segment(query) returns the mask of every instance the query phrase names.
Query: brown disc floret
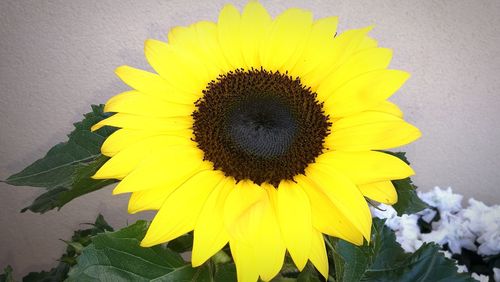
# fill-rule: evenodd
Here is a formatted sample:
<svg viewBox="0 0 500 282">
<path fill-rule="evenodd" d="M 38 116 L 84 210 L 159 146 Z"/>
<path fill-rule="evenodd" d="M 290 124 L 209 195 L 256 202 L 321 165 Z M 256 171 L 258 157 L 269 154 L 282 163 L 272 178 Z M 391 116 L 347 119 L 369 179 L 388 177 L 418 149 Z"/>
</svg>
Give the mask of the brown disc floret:
<svg viewBox="0 0 500 282">
<path fill-rule="evenodd" d="M 245 71 L 240 69 L 219 76 L 216 80 L 209 83 L 202 98 L 196 102 L 196 109 L 192 115 L 194 119 L 193 130 L 198 147 L 204 152 L 204 158 L 214 164 L 214 168 L 223 171 L 227 176 L 231 176 L 238 180 L 249 179 L 258 184 L 266 182 L 277 187 L 281 180 L 291 180 L 295 175 L 303 173 L 305 169 L 323 150 L 323 140 L 328 134 L 330 125 L 328 117 L 324 114 L 321 103 L 316 100 L 316 94 L 301 84 L 300 80 L 281 73 L 254 69 Z"/>
</svg>

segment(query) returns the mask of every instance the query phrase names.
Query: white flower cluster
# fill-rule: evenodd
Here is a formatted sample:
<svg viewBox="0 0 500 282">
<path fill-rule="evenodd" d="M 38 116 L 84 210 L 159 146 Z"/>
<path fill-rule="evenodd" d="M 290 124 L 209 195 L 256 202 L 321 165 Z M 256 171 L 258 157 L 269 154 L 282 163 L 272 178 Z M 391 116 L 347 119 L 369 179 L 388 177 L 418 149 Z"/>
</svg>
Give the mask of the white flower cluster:
<svg viewBox="0 0 500 282">
<path fill-rule="evenodd" d="M 474 251 L 483 256 L 495 255 L 500 253 L 500 205 L 487 206 L 482 202 L 470 199 L 466 208 L 461 207 L 463 196 L 453 193 L 451 188 L 444 190 L 436 187 L 430 192 L 418 192 L 418 196 L 430 206 L 439 210 L 440 220 L 432 223 L 432 231 L 425 234 L 421 233 L 417 222 L 419 218 L 430 223 L 437 213 L 434 209 L 427 209 L 416 214 L 398 216 L 395 210 L 390 206 L 381 204 L 376 208 L 371 208 L 373 216 L 386 219 L 386 225 L 394 231 L 398 242 L 406 252 L 413 252 L 425 242 L 434 242 L 442 246 L 447 243 L 451 252 L 460 254 L 462 248 Z M 472 277 L 480 281 L 488 281 L 488 276 L 473 274 Z M 500 281 L 500 269 L 494 269 L 495 281 Z M 458 266 L 461 273 L 467 271 L 466 266 Z M 447 252 L 446 256 L 451 257 L 451 253 Z M 476 241 L 480 246 L 475 246 Z"/>
</svg>

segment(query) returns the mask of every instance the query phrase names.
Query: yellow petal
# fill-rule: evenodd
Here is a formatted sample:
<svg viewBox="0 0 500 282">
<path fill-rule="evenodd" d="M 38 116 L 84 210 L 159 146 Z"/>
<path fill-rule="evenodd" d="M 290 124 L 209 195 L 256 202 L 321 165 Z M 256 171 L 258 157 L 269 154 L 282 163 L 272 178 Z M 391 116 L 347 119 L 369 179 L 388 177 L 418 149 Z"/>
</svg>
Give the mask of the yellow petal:
<svg viewBox="0 0 500 282">
<path fill-rule="evenodd" d="M 402 119 L 393 115 L 387 113 L 383 113 L 370 110 L 348 116 L 336 119 L 334 124 L 332 124 L 331 129 L 333 131 L 339 131 L 359 126 L 364 126 L 362 125 L 380 122 L 393 122 L 402 121 Z"/>
<path fill-rule="evenodd" d="M 169 44 L 187 51 L 195 60 L 204 65 L 208 74 L 209 80 L 215 79 L 222 71 L 219 63 L 214 55 L 223 56 L 219 48 L 218 52 L 213 52 L 216 50 L 207 50 L 207 45 L 217 39 L 216 33 L 211 34 L 211 38 L 207 38 L 205 33 L 202 28 L 207 25 L 213 26 L 213 30 L 216 31 L 216 25 L 211 22 L 198 22 L 188 27 L 176 27 L 170 30 L 168 37 Z M 201 28 L 202 33 L 199 37 L 200 26 L 204 26 Z"/>
<path fill-rule="evenodd" d="M 203 64 L 199 61 L 190 53 L 186 50 L 157 40 L 148 39 L 145 43 L 145 55 L 150 65 L 154 68 L 156 72 L 177 89 L 184 91 L 191 94 L 196 97 L 202 97 L 202 91 L 206 86 L 209 81 L 214 78 L 209 77 L 207 70 Z"/>
<path fill-rule="evenodd" d="M 140 130 L 126 129 L 119 129 L 113 133 L 106 139 L 101 147 L 101 154 L 111 157 L 115 155 L 119 152 L 141 140 L 155 136 L 164 135 L 169 135 L 174 136 L 183 137 L 188 140 L 192 138 L 192 130 L 184 130 L 172 133 L 164 133 L 153 131 Z"/>
<path fill-rule="evenodd" d="M 342 214 L 362 233 L 366 240 L 370 240 L 371 224 L 371 215 L 367 204 L 362 194 L 361 193 L 351 180 L 331 166 L 317 162 L 310 165 L 306 170 L 306 174 L 305 175 L 315 183 L 317 187 L 320 187 Z"/>
<path fill-rule="evenodd" d="M 173 191 L 178 188 L 180 184 L 167 187 L 157 187 L 157 188 L 138 191 L 133 192 L 129 200 L 128 207 L 128 211 L 131 215 L 141 211 L 152 210 L 159 210 L 164 202 Z M 199 171 L 193 171 L 192 175 L 186 176 L 183 182 L 187 181 L 190 178 L 204 170 Z"/>
<path fill-rule="evenodd" d="M 367 111 L 358 114 L 345 117 L 334 122 L 331 128 L 331 132 L 325 139 L 324 143 L 327 148 L 331 150 L 353 151 L 382 150 L 401 146 L 412 142 L 420 137 L 421 133 L 419 129 L 396 116 L 389 114 L 378 112 Z"/>
<path fill-rule="evenodd" d="M 282 181 L 278 187 L 277 204 L 277 214 L 280 228 L 286 246 L 295 264 L 299 270 L 303 269 L 309 257 L 311 245 L 312 228 L 311 217 L 311 209 L 308 196 L 299 185 L 291 181 Z"/>
<path fill-rule="evenodd" d="M 132 192 L 128 204 L 128 213 L 133 214 L 143 211 L 150 210 L 159 210 L 174 188 L 168 190 L 162 187 L 158 188 Z"/>
<path fill-rule="evenodd" d="M 245 67 L 243 57 L 241 51 L 240 31 L 241 25 L 241 17 L 239 12 L 233 5 L 227 4 L 222 10 L 219 16 L 218 23 L 218 38 L 225 57 L 230 65 L 235 69 Z"/>
<path fill-rule="evenodd" d="M 313 230 L 312 234 L 311 247 L 310 260 L 317 269 L 323 276 L 326 279 L 328 279 L 328 259 L 324 239 L 322 233 L 316 230 Z"/>
<path fill-rule="evenodd" d="M 224 209 L 224 225 L 230 236 L 231 240 L 235 240 L 245 242 L 245 244 L 252 245 L 250 238 L 254 238 L 259 226 L 267 204 L 267 193 L 257 185 L 248 180 L 241 180 L 227 197 Z"/>
<path fill-rule="evenodd" d="M 188 129 L 192 127 L 192 119 L 190 116 L 184 117 L 151 117 L 122 113 L 116 113 L 110 117 L 99 122 L 92 126 L 90 130 L 94 131 L 104 126 L 110 126 L 122 128 L 145 130 L 153 130 L 159 132 L 176 132 Z"/>
<path fill-rule="evenodd" d="M 287 10 L 278 16 L 273 22 L 267 34 L 266 38 L 262 43 L 260 57 L 261 63 L 264 69 L 274 71 L 279 70 L 283 72 L 289 70 L 295 65 L 302 54 L 308 39 L 311 30 L 313 17 L 311 12 L 299 9 L 292 8 Z"/>
<path fill-rule="evenodd" d="M 198 55 L 198 48 L 196 48 L 197 43 L 198 45 L 196 30 L 193 25 L 188 27 L 184 26 L 177 26 L 169 30 L 167 37 L 168 39 L 168 44 L 174 46 L 178 46 L 187 49 L 194 55 Z"/>
<path fill-rule="evenodd" d="M 233 240 L 235 241 L 230 241 L 231 254 L 232 254 L 236 267 L 237 273 L 237 282 L 254 282 L 258 280 L 259 274 L 258 270 L 255 266 L 256 261 L 261 258 L 255 258 L 254 252 L 252 246 L 242 241 L 238 240 Z"/>
<path fill-rule="evenodd" d="M 196 148 L 189 146 L 170 146 L 145 160 L 133 171 L 119 183 L 113 191 L 114 194 L 132 192 L 163 187 L 165 189 L 172 189 L 178 186 L 191 176 L 198 171 L 211 169 L 211 165 L 207 162 L 203 162 L 203 153 Z"/>
<path fill-rule="evenodd" d="M 330 199 L 331 193 L 326 193 L 311 180 L 304 175 L 298 175 L 294 178 L 300 186 L 301 186 L 308 196 L 311 204 L 311 209 L 312 223 L 314 227 L 323 233 L 343 239 L 357 245 L 363 244 L 363 236 L 360 232 L 351 222 L 338 207 L 334 205 Z"/>
<path fill-rule="evenodd" d="M 397 70 L 379 70 L 363 74 L 351 80 L 331 94 L 324 104 L 325 112 L 333 117 L 341 117 L 363 111 L 376 106 L 381 102 L 389 97 L 400 88 L 409 77 L 408 73 Z"/>
<path fill-rule="evenodd" d="M 169 102 L 150 95 L 144 95 L 137 91 L 129 91 L 116 95 L 107 101 L 104 110 L 106 112 L 118 112 L 148 116 L 163 117 L 167 117 L 190 116 L 195 108 L 194 104 L 189 105 Z"/>
<path fill-rule="evenodd" d="M 262 184 L 260 187 L 246 180 L 238 183 L 237 187 L 233 190 L 226 200 L 225 214 L 224 215 L 226 225 L 230 235 L 230 244 L 234 259 L 237 267 L 238 277 L 255 277 L 255 271 L 259 274 L 264 281 L 272 279 L 280 270 L 283 264 L 285 252 L 285 246 L 282 239 L 276 215 L 276 192 L 275 188 L 267 184 Z M 241 257 L 240 253 L 244 253 L 245 258 Z M 244 261 L 251 264 L 246 266 Z"/>
<path fill-rule="evenodd" d="M 364 196 L 381 203 L 387 204 L 391 205 L 396 203 L 398 199 L 397 193 L 391 181 L 381 181 L 378 182 L 360 185 L 358 187 Z"/>
<path fill-rule="evenodd" d="M 194 24 L 197 34 L 199 45 L 204 58 L 210 63 L 216 66 L 224 73 L 225 73 L 233 69 L 229 64 L 225 57 L 220 45 L 218 38 L 218 31 L 217 26 L 214 22 L 201 21 Z"/>
<path fill-rule="evenodd" d="M 324 55 L 329 53 L 333 45 L 338 23 L 338 17 L 328 17 L 317 20 L 313 24 L 309 39 L 307 43 L 302 57 L 290 71 L 290 74 L 294 77 L 298 76 L 301 77 L 315 69 L 318 66 L 322 64 L 325 59 Z"/>
<path fill-rule="evenodd" d="M 245 64 L 248 68 L 252 67 L 258 69 L 260 68 L 260 64 L 259 51 L 262 40 L 271 24 L 271 17 L 263 6 L 257 1 L 249 1 L 243 11 L 241 18 L 241 41 L 242 53 Z"/>
<path fill-rule="evenodd" d="M 186 104 L 193 104 L 198 99 L 197 96 L 187 94 L 187 93 L 174 89 L 170 84 L 158 75 L 153 73 L 127 66 L 120 66 L 115 71 L 118 77 L 125 83 L 131 87 L 143 93 L 163 99 L 167 101 Z"/>
<path fill-rule="evenodd" d="M 378 44 L 376 40 L 368 36 L 365 36 L 362 40 L 357 49 L 357 51 L 361 51 L 367 49 L 375 48 L 379 45 Z"/>
<path fill-rule="evenodd" d="M 362 74 L 372 71 L 384 69 L 389 65 L 392 57 L 392 50 L 385 48 L 371 48 L 357 53 L 352 56 L 343 64 L 322 81 L 317 90 L 318 98 L 321 102 L 325 100 L 337 89 L 345 83 L 354 78 Z"/>
<path fill-rule="evenodd" d="M 160 133 L 153 131 L 134 130 L 128 129 L 119 129 L 113 133 L 106 139 L 101 147 L 101 154 L 111 157 L 115 155 L 126 148 L 131 146 L 135 144 L 139 141 L 152 137 L 160 134 Z"/>
<path fill-rule="evenodd" d="M 332 151 L 320 155 L 316 160 L 316 162 L 325 164 L 334 168 L 351 179 L 356 184 L 366 184 L 380 181 L 396 179 L 403 179 L 414 174 L 414 172 L 412 168 L 404 162 L 398 158 L 389 154 L 375 151 L 352 152 Z"/>
<path fill-rule="evenodd" d="M 174 191 L 165 201 L 153 220 L 144 238 L 141 243 L 141 246 L 148 247 L 169 241 L 194 229 L 198 216 L 207 198 L 224 176 L 222 172 L 214 170 L 206 170 L 195 175 Z"/>
<path fill-rule="evenodd" d="M 224 206 L 227 196 L 235 187 L 235 182 L 233 178 L 226 178 L 225 180 L 221 181 L 207 199 L 198 219 L 194 231 L 194 235 L 192 255 L 192 264 L 194 268 L 202 264 L 222 248 L 229 241 L 229 236 L 226 230 L 225 231 L 223 218 L 224 214 Z"/>
<path fill-rule="evenodd" d="M 276 212 L 277 202 L 276 204 L 277 194 L 276 189 L 271 185 L 263 183 L 261 186 L 268 194 L 268 200 L 262 218 L 261 224 L 257 231 L 256 235 L 253 240 L 253 244 L 256 258 L 258 258 L 255 265 L 259 270 L 259 273 L 262 280 L 268 281 L 278 274 L 282 267 L 286 250 L 278 223 Z"/>
<path fill-rule="evenodd" d="M 193 141 L 182 137 L 172 136 L 160 136 L 162 135 L 144 139 L 136 143 L 121 151 L 106 162 L 92 177 L 95 179 L 106 179 L 111 178 L 122 179 L 137 167 L 140 162 L 146 159 L 154 153 L 161 151 L 167 146 L 184 145 L 190 145 Z"/>
<path fill-rule="evenodd" d="M 369 111 L 373 111 L 378 112 L 390 114 L 400 118 L 403 118 L 403 113 L 396 104 L 386 100 L 374 107 L 369 109 Z"/>
<path fill-rule="evenodd" d="M 359 46 L 364 40 L 367 34 L 373 27 L 367 27 L 365 28 L 345 31 L 336 37 L 329 48 L 322 50 L 317 50 L 323 52 L 318 54 L 322 59 L 320 64 L 315 67 L 312 71 L 301 76 L 301 80 L 315 91 L 320 83 L 334 70 L 341 65 L 351 56 L 359 50 Z"/>
<path fill-rule="evenodd" d="M 196 30 L 193 27 L 177 26 L 173 28 L 168 32 L 168 44 L 175 45 L 180 45 L 186 47 L 190 47 L 194 46 L 197 42 Z"/>
</svg>

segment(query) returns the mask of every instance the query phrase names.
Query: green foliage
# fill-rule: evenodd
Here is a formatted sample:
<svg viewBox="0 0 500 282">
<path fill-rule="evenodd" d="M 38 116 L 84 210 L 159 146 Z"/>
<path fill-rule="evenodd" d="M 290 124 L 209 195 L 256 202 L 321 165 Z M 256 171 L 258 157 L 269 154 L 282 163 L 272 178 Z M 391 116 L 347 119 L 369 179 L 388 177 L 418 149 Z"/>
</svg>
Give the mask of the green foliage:
<svg viewBox="0 0 500 282">
<path fill-rule="evenodd" d="M 384 221 L 379 219 L 374 219 L 372 231 L 372 236 L 370 244 L 359 247 L 339 239 L 332 239 L 332 251 L 338 254 L 342 259 L 342 264 L 340 269 L 335 265 L 336 271 L 341 270 L 336 275 L 336 281 L 451 281 L 471 281 L 475 281 L 466 274 L 461 274 L 457 273 L 457 268 L 454 261 L 445 257 L 439 252 L 440 248 L 434 244 L 425 244 L 414 253 L 405 253 L 397 242 L 393 231 L 384 225 Z"/>
<path fill-rule="evenodd" d="M 181 253 L 186 252 L 191 250 L 193 245 L 193 232 L 189 232 L 189 233 L 183 235 L 169 242 L 168 243 L 168 248 L 178 253 Z"/>
<path fill-rule="evenodd" d="M 78 263 L 70 271 L 68 281 L 213 281 L 212 272 L 208 264 L 197 268 L 192 268 L 190 264 L 186 263 L 179 254 L 159 245 L 148 248 L 144 248 L 139 245 L 140 241 L 144 236 L 147 230 L 147 223 L 144 221 L 140 221 L 119 231 L 100 234 L 93 236 L 91 244 L 84 248 L 81 255 L 77 259 Z"/>
<path fill-rule="evenodd" d="M 2 274 L 0 274 L 0 282 L 14 282 L 14 280 L 12 276 L 13 269 L 12 268 L 9 264 L 6 268 L 5 266 L 4 273 Z"/>
<path fill-rule="evenodd" d="M 419 198 L 416 192 L 416 186 L 412 182 L 410 178 L 399 180 L 393 180 L 392 182 L 398 194 L 398 202 L 392 206 L 397 212 L 398 216 L 401 216 L 403 214 L 411 214 L 416 213 L 423 210 L 429 206 Z"/>
<path fill-rule="evenodd" d="M 417 195 L 416 191 L 417 187 L 412 182 L 410 178 L 398 180 L 393 180 L 392 182 L 397 192 L 398 196 L 398 202 L 392 206 L 397 212 L 398 216 L 401 216 L 403 214 L 409 214 L 416 213 L 428 207 L 428 205 L 420 199 Z M 405 155 L 405 152 L 396 152 L 382 151 L 385 153 L 390 154 L 394 156 L 399 158 L 408 164 L 410 164 Z"/>
<path fill-rule="evenodd" d="M 299 282 L 319 282 L 323 281 L 323 279 L 321 275 L 314 267 L 311 263 L 308 263 L 301 273 L 298 276 L 296 281 Z"/>
<path fill-rule="evenodd" d="M 235 282 L 237 281 L 236 270 L 236 268 L 234 262 L 228 262 L 230 263 L 219 264 L 215 264 L 215 273 L 213 281 Z"/>
<path fill-rule="evenodd" d="M 49 282 L 64 281 L 70 268 L 68 264 L 61 262 L 57 265 L 57 267 L 51 269 L 50 271 L 32 272 L 23 278 L 23 282 Z"/>
<path fill-rule="evenodd" d="M 29 206 L 23 209 L 22 212 L 29 210 L 33 212 L 43 213 L 55 208 L 60 208 L 67 203 L 75 198 L 102 188 L 110 184 L 115 182 L 115 180 L 95 180 L 90 178 L 108 158 L 100 154 L 100 148 L 105 139 L 115 130 L 109 127 L 104 127 L 94 132 L 89 131 L 91 126 L 110 115 L 103 112 L 103 105 L 92 105 L 92 112 L 85 114 L 83 120 L 74 124 L 75 128 L 68 136 L 70 140 L 58 144 L 48 151 L 46 155 L 33 163 L 20 172 L 9 177 L 6 181 L 9 184 L 17 186 L 31 186 L 44 188 L 48 191 L 41 195 Z"/>
<path fill-rule="evenodd" d="M 75 231 L 70 241 L 65 241 L 67 244 L 66 252 L 61 257 L 57 266 L 48 271 L 32 272 L 23 278 L 23 282 L 43 282 L 62 281 L 67 278 L 67 275 L 71 267 L 76 264 L 76 258 L 80 255 L 82 248 L 90 244 L 91 242 L 91 237 L 107 231 L 113 231 L 113 229 L 104 219 L 102 215 L 98 215 L 98 216 L 91 228 Z"/>
<path fill-rule="evenodd" d="M 113 229 L 99 216 L 91 229 L 78 230 L 68 243 L 67 252 L 61 257 L 59 265 L 47 272 L 31 273 L 23 279 L 23 282 L 76 281 L 219 281 L 236 282 L 236 269 L 233 261 L 213 258 L 199 268 L 192 268 L 190 264 L 185 262 L 179 254 L 171 249 L 161 245 L 145 248 L 138 245 L 148 229 L 147 222 L 141 221 L 115 232 L 107 232 Z M 383 220 L 374 219 L 372 231 L 371 243 L 359 247 L 338 239 L 326 238 L 330 261 L 330 275 L 328 281 L 346 282 L 365 281 L 447 281 L 470 282 L 474 281 L 466 274 L 457 274 L 455 262 L 439 252 L 440 248 L 434 244 L 425 244 L 413 254 L 405 253 L 396 241 L 394 232 L 385 226 Z M 300 274 L 287 256 L 282 271 L 271 281 L 276 282 L 315 282 L 326 281 L 309 262 Z M 5 277 L 11 277 L 12 269 L 6 269 L 6 274 L 0 276 L 0 282 L 5 281 Z"/>
</svg>

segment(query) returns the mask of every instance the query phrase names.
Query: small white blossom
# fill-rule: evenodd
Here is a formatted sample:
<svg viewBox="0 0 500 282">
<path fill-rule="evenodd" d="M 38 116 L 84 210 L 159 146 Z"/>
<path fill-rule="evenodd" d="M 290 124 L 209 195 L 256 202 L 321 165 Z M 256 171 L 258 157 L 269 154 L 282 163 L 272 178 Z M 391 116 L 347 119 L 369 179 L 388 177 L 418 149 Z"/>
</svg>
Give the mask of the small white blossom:
<svg viewBox="0 0 500 282">
<path fill-rule="evenodd" d="M 469 203 L 469 207 L 465 209 L 460 213 L 463 218 L 465 224 L 473 234 L 477 236 L 477 241 L 480 245 L 478 248 L 478 254 L 483 255 L 494 255 L 500 253 L 500 206 L 498 205 L 487 207 L 484 203 L 470 198 Z"/>
<path fill-rule="evenodd" d="M 418 216 L 414 214 L 410 215 L 405 214 L 398 218 L 400 219 L 397 221 L 398 227 L 395 231 L 397 241 L 406 252 L 413 252 L 420 248 L 423 242 L 420 238 L 420 232 L 419 228 L 417 224 Z M 393 219 L 388 219 L 388 223 L 394 227 L 395 227 L 396 220 Z"/>
<path fill-rule="evenodd" d="M 494 275 L 494 279 L 496 282 L 500 282 L 500 268 L 495 268 L 493 269 Z"/>
<path fill-rule="evenodd" d="M 463 196 L 458 194 L 454 194 L 449 186 L 445 191 L 436 186 L 432 191 L 426 192 L 422 192 L 418 191 L 417 193 L 420 199 L 421 199 L 429 205 L 436 208 L 441 212 L 450 212 L 452 213 L 460 211 L 462 208 L 461 201 L 462 203 Z"/>
<path fill-rule="evenodd" d="M 432 223 L 432 232 L 425 234 L 421 234 L 417 222 L 419 218 L 429 223 L 435 218 L 436 211 L 432 209 L 426 209 L 416 214 L 398 216 L 395 210 L 391 206 L 380 204 L 379 209 L 371 208 L 372 216 L 386 219 L 386 225 L 395 232 L 397 241 L 406 252 L 414 252 L 425 242 L 434 242 L 442 246 L 447 244 L 451 252 L 443 251 L 444 255 L 449 258 L 454 253 L 461 253 L 462 248 L 472 250 L 483 256 L 500 254 L 500 205 L 488 206 L 481 202 L 473 199 L 469 199 L 467 208 L 463 208 L 461 203 L 464 196 L 453 193 L 451 187 L 445 190 L 436 187 L 430 192 L 418 192 L 418 196 L 425 202 L 439 211 L 440 220 Z M 488 281 L 488 277 L 484 275 L 473 274 L 472 277 L 480 281 Z M 500 282 L 500 269 L 494 268 L 495 281 Z M 459 272 L 466 272 L 467 268 L 463 265 L 457 265 Z"/>
<path fill-rule="evenodd" d="M 447 243 L 452 253 L 461 253 L 461 249 L 464 248 L 475 251 L 476 247 L 475 243 L 476 236 L 464 225 L 460 216 L 450 214 L 446 212 L 444 212 L 439 221 L 432 224 L 433 231 L 427 234 L 422 234 L 421 237 L 424 242 L 435 242 L 442 246 Z"/>
<path fill-rule="evenodd" d="M 417 214 L 421 216 L 421 217 L 425 222 L 429 223 L 433 220 L 437 213 L 438 212 L 432 209 L 423 209 L 425 210 L 421 211 L 418 213 Z"/>
<path fill-rule="evenodd" d="M 468 272 L 468 270 L 466 266 L 464 265 L 458 265 L 457 263 L 457 272 L 460 273 L 464 273 Z"/>
<path fill-rule="evenodd" d="M 475 273 L 472 273 L 471 277 L 476 280 L 477 280 L 481 282 L 487 282 L 489 281 L 489 277 L 488 276 Z"/>
</svg>

